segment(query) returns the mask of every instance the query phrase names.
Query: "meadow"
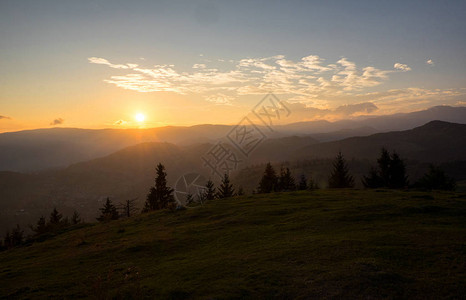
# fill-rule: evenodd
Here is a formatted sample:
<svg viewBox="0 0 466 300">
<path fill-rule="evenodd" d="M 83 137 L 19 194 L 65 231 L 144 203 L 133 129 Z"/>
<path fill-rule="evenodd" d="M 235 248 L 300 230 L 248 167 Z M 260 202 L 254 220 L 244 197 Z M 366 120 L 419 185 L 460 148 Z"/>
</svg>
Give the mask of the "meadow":
<svg viewBox="0 0 466 300">
<path fill-rule="evenodd" d="M 173 212 L 166 210 L 148 213 L 125 219 L 104 223 L 82 224 L 22 247 L 0 252 L 0 299 L 34 298 L 161 299 L 307 299 L 311 298 L 328 299 L 461 299 L 466 293 L 466 193 L 385 190 L 329 189 L 321 190 L 242 196 L 208 202 L 204 205 Z"/>
</svg>

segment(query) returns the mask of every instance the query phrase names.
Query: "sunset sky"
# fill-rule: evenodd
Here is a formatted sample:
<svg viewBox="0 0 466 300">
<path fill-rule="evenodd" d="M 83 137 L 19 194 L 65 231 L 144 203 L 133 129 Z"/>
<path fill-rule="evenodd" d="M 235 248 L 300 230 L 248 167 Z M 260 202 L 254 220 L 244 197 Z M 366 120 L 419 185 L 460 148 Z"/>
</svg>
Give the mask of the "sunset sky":
<svg viewBox="0 0 466 300">
<path fill-rule="evenodd" d="M 271 92 L 291 106 L 290 122 L 324 118 L 332 120 L 367 114 L 383 114 L 414 111 L 437 105 L 466 106 L 466 1 L 107 1 L 2 1 L 0 6 L 0 132 L 52 127 L 109 128 L 150 127 L 169 125 L 189 125 L 205 123 L 232 124 L 238 122 L 266 94 Z"/>
</svg>

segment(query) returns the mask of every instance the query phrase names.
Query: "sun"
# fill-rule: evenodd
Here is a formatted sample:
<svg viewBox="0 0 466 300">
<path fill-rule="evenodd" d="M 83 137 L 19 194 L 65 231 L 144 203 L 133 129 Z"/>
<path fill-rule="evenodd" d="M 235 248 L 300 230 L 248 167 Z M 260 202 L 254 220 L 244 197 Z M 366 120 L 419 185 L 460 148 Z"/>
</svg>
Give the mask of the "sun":
<svg viewBox="0 0 466 300">
<path fill-rule="evenodd" d="M 141 113 L 139 113 L 135 115 L 135 118 L 137 122 L 143 122 L 145 119 L 145 115 Z"/>
</svg>

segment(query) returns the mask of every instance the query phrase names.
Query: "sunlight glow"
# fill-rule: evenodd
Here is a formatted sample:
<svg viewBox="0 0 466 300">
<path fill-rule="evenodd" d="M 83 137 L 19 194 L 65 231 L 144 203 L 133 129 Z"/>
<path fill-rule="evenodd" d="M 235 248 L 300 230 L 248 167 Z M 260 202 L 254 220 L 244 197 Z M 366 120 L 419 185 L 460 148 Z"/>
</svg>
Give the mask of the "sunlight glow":
<svg viewBox="0 0 466 300">
<path fill-rule="evenodd" d="M 136 114 L 135 118 L 137 122 L 142 122 L 146 119 L 145 118 L 144 114 L 140 113 L 137 113 L 139 114 Z"/>
</svg>

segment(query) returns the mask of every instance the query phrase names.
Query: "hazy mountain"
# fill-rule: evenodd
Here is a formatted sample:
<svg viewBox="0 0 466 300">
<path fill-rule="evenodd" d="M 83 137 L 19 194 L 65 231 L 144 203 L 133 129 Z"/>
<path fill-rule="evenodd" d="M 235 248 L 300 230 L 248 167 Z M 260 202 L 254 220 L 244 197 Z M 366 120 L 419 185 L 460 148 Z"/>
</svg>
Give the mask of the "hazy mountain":
<svg viewBox="0 0 466 300">
<path fill-rule="evenodd" d="M 224 137 L 232 130 L 234 126 L 224 125 L 197 125 L 188 127 L 169 126 L 149 129 L 109 129 L 95 130 L 68 128 L 41 129 L 7 133 L 0 134 L 0 171 L 14 171 L 27 172 L 53 168 L 62 168 L 71 164 L 107 155 L 129 146 L 145 142 L 167 142 L 182 145 L 209 143 Z M 274 127 L 274 133 L 263 127 L 259 127 L 269 139 L 287 136 L 298 135 L 302 136 L 307 135 L 319 141 L 333 141 L 353 136 L 364 136 L 377 132 L 411 129 L 432 120 L 440 120 L 459 123 L 466 123 L 466 107 L 437 106 L 423 111 L 385 116 L 369 117 L 334 122 L 322 121 L 302 122 Z"/>
<path fill-rule="evenodd" d="M 323 143 L 311 145 L 301 150 L 300 153 L 296 153 L 296 158 L 325 158 L 334 157 L 338 151 L 342 151 L 347 158 L 360 158 L 375 159 L 379 154 L 381 148 L 385 147 L 390 150 L 396 150 L 402 157 L 419 161 L 438 162 L 443 162 L 455 160 L 466 160 L 466 125 L 451 123 L 440 121 L 432 121 L 424 125 L 411 130 L 380 133 L 364 137 L 354 137 L 332 142 Z"/>
</svg>

